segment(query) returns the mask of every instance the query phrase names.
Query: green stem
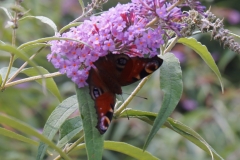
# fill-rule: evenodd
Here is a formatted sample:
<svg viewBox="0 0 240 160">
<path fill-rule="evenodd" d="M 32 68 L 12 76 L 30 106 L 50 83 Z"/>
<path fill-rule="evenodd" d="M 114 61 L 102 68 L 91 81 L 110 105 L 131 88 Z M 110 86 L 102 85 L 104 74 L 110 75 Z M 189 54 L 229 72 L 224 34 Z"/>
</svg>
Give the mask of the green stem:
<svg viewBox="0 0 240 160">
<path fill-rule="evenodd" d="M 29 62 L 25 62 L 14 74 L 7 82 L 8 84 L 10 82 L 21 72 L 23 68 L 25 68 L 28 63 Z M 43 47 L 41 48 L 34 54 L 28 59 L 31 60 L 38 54 L 36 53 L 38 53 L 43 49 L 46 47 Z"/>
<path fill-rule="evenodd" d="M 96 5 L 97 5 L 98 1 L 96 1 L 92 8 L 85 13 L 84 14 L 84 10 L 82 15 L 71 22 L 69 23 L 73 23 L 78 21 L 84 17 L 86 15 L 87 15 L 92 12 Z"/>
<path fill-rule="evenodd" d="M 186 0 L 179 0 L 176 2 L 168 8 L 167 7 L 167 12 L 168 12 L 174 8 L 175 7 L 179 5 L 185 1 Z"/>
<path fill-rule="evenodd" d="M 40 79 L 46 78 L 50 78 L 62 75 L 60 72 L 57 72 L 53 73 L 47 74 L 35 76 L 27 78 L 26 78 L 12 82 L 6 84 L 5 87 L 5 88 L 19 84 L 31 81 L 34 81 Z"/>
<path fill-rule="evenodd" d="M 11 54 L 9 63 L 8 68 L 5 79 L 4 80 L 1 86 L 1 90 L 5 89 L 5 85 L 7 82 L 11 69 L 13 65 L 14 59 L 14 54 Z M 17 26 L 16 28 L 17 24 L 17 17 L 18 19 L 17 14 L 15 11 L 14 16 L 12 20 L 14 23 L 13 29 L 12 32 L 12 46 L 15 46 L 16 44 L 16 32 Z M 15 1 L 15 5 L 18 5 L 18 3 L 19 2 Z"/>
<path fill-rule="evenodd" d="M 147 81 L 149 79 L 150 75 L 148 76 L 143 79 L 142 80 L 131 94 L 124 102 L 115 112 L 114 115 L 116 117 L 118 117 L 121 113 L 132 100 L 135 96 L 140 90 Z"/>
<path fill-rule="evenodd" d="M 156 17 L 146 25 L 146 28 L 150 27 L 154 27 L 157 22 L 159 21 L 159 17 Z M 169 12 L 171 10 L 175 7 L 184 2 L 184 0 L 178 0 L 178 1 L 174 3 L 174 4 L 167 8 L 167 12 Z"/>
<path fill-rule="evenodd" d="M 163 53 L 165 54 L 166 53 L 172 50 L 173 46 L 174 47 L 177 42 L 179 38 L 177 35 L 174 39 Z"/>
<path fill-rule="evenodd" d="M 66 149 L 65 153 L 69 153 L 70 152 L 75 148 L 81 143 L 83 142 L 84 138 L 84 136 L 81 137 L 69 147 Z M 59 156 L 58 156 L 53 160 L 60 160 L 61 158 L 60 154 Z"/>
<path fill-rule="evenodd" d="M 229 32 L 229 34 L 234 36 L 238 38 L 240 38 L 240 35 L 234 34 L 236 33 Z"/>
<path fill-rule="evenodd" d="M 6 83 L 11 70 L 14 60 L 14 54 L 11 54 L 10 60 L 8 68 L 5 79 L 4 80 L 1 86 L 1 90 L 4 90 L 6 87 Z"/>
</svg>

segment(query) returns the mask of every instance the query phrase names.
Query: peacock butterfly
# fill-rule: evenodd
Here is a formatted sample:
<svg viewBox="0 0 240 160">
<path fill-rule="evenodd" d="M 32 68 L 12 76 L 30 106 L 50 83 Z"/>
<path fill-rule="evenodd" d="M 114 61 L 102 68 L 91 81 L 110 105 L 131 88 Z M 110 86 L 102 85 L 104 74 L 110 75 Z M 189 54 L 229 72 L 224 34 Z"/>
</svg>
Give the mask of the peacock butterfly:
<svg viewBox="0 0 240 160">
<path fill-rule="evenodd" d="M 125 86 L 133 83 L 145 77 L 153 72 L 159 68 L 162 64 L 163 60 L 157 56 L 150 58 L 130 57 L 125 54 L 109 54 L 104 57 L 99 58 L 94 64 L 94 65 L 89 72 L 89 76 L 87 80 L 88 84 L 89 84 L 90 94 L 95 103 L 96 112 L 98 116 L 98 122 L 96 127 L 102 135 L 104 134 L 108 128 L 113 116 L 114 105 L 115 105 L 116 94 L 122 94 L 121 86 Z"/>
</svg>

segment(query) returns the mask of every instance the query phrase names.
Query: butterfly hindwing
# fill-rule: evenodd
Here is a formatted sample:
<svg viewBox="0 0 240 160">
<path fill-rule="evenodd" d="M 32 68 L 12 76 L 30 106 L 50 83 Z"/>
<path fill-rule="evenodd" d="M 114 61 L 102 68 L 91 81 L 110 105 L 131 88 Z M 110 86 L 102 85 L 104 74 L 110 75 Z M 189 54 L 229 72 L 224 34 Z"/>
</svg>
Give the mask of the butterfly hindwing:
<svg viewBox="0 0 240 160">
<path fill-rule="evenodd" d="M 91 69 L 89 75 L 90 78 L 88 80 L 90 90 L 90 94 L 95 103 L 95 107 L 98 118 L 98 122 L 96 127 L 99 131 L 101 134 L 105 133 L 112 119 L 113 113 L 116 97 L 116 95 L 108 90 L 108 89 L 99 76 L 99 75 L 96 70 L 97 69 Z"/>
</svg>

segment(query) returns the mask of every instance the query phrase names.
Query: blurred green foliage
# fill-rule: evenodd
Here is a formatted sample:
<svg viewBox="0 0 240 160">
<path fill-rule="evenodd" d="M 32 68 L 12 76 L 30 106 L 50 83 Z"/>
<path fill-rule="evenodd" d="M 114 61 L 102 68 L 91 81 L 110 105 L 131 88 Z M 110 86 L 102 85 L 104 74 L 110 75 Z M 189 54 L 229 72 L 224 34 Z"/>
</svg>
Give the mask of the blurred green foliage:
<svg viewBox="0 0 240 160">
<path fill-rule="evenodd" d="M 181 45 L 177 45 L 173 49 L 180 59 L 183 72 L 184 93 L 176 111 L 172 116 L 195 130 L 224 158 L 230 160 L 238 160 L 240 156 L 240 126 L 238 123 L 240 120 L 240 92 L 239 87 L 240 73 L 239 56 L 227 49 L 223 49 L 221 45 L 214 41 L 210 41 L 211 37 L 207 34 L 196 37 L 201 43 L 205 44 L 215 59 L 223 77 L 225 89 L 224 93 L 221 93 L 221 89 L 217 78 L 214 74 L 197 54 Z M 8 88 L 0 94 L 0 112 L 7 114 L 27 123 L 41 131 L 48 117 L 59 102 L 51 93 L 42 94 L 42 86 L 35 82 L 31 82 Z M 161 159 L 196 160 L 206 160 L 211 158 L 200 149 L 179 135 L 167 129 L 162 128 L 146 150 Z M 45 16 L 53 20 L 57 25 L 59 29 L 81 14 L 80 6 L 78 4 L 77 0 L 64 0 L 60 1 L 54 0 L 50 1 L 46 0 L 38 1 L 24 1 L 23 6 L 29 15 L 40 16 Z M 150 126 L 137 119 L 119 119 L 113 121 L 108 131 L 105 135 L 106 139 L 125 142 L 141 148 L 149 132 Z M 160 107 L 162 94 L 159 88 L 159 76 L 156 72 L 138 94 L 146 98 L 147 96 L 148 100 L 136 97 L 129 105 L 135 109 L 157 112 Z M 235 5 L 239 0 L 218 0 L 216 1 L 203 1 L 208 6 L 212 5 L 212 11 L 219 17 L 225 17 L 226 26 L 236 34 L 240 34 L 240 6 Z M 0 136 L 0 160 L 6 160 L 35 159 L 37 148 L 16 140 Z M 53 31 L 46 25 L 36 20 L 20 22 L 17 31 L 17 46 L 28 41 L 40 38 L 54 35 Z M 55 79 L 57 84 L 64 99 L 69 96 L 75 94 L 74 84 L 64 76 Z M 4 42 L 11 43 L 11 29 L 4 27 L 8 21 L 5 14 L 1 9 L 0 14 L 0 40 Z M 46 59 L 49 49 L 46 49 L 33 59 L 38 65 L 43 66 L 50 72 L 56 71 Z M 104 159 L 109 160 L 132 159 L 122 154 L 116 152 L 104 150 Z M 0 51 L 0 68 L 7 67 L 9 59 L 9 55 Z M 9 8 L 14 4 L 14 0 L 1 0 L 0 5 Z M 73 157 L 86 159 L 84 151 L 80 153 L 74 152 Z M 137 84 L 124 87 L 124 93 L 130 93 Z M 104 6 L 104 10 L 115 5 L 117 1 L 110 1 Z M 13 66 L 19 67 L 24 62 L 17 60 Z M 123 100 L 128 96 L 123 94 L 124 95 L 118 99 Z M 34 53 L 38 49 L 33 49 L 28 53 Z M 126 3 L 127 0 L 119 0 L 119 2 Z"/>
</svg>

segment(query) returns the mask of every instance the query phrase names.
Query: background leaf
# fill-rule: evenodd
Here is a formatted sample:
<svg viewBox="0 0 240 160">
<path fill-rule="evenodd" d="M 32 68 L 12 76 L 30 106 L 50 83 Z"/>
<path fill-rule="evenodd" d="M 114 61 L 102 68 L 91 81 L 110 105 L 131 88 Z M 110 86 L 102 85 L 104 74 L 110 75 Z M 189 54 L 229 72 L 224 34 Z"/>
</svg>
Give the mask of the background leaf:
<svg viewBox="0 0 240 160">
<path fill-rule="evenodd" d="M 57 145 L 58 147 L 62 147 L 66 144 L 69 143 L 70 140 L 79 133 L 80 133 L 81 130 L 83 130 L 82 123 L 80 116 L 78 116 L 73 118 L 72 118 L 65 121 L 62 125 L 60 129 L 59 138 L 58 144 Z"/>
<path fill-rule="evenodd" d="M 56 107 L 56 109 L 52 112 L 47 121 L 44 127 L 43 131 L 43 135 L 47 137 L 50 140 L 52 140 L 55 135 L 60 128 L 61 126 L 64 122 L 73 112 L 77 110 L 78 106 L 77 99 L 76 101 L 76 96 L 73 96 L 66 99 Z M 38 148 L 38 153 L 37 158 L 38 160 L 42 159 L 45 153 L 48 146 L 48 145 L 42 142 L 41 142 Z"/>
<path fill-rule="evenodd" d="M 29 138 L 25 137 L 21 135 L 11 131 L 4 128 L 0 127 L 0 135 L 1 135 L 14 139 L 30 144 L 36 146 L 39 144 L 38 142 Z"/>
<path fill-rule="evenodd" d="M 17 119 L 4 115 L 0 113 L 0 123 L 2 123 L 12 127 L 20 131 L 29 135 L 30 135 L 34 136 L 38 138 L 42 141 L 50 146 L 56 150 L 61 156 L 67 160 L 70 160 L 67 155 L 52 142 L 49 140 L 44 136 L 39 133 L 31 127 L 26 124 L 22 122 Z"/>
<path fill-rule="evenodd" d="M 8 68 L 9 67 L 4 67 L 0 69 L 0 74 L 2 78 L 2 80 L 4 80 L 6 76 Z M 8 79 L 13 75 L 15 74 L 18 69 L 19 68 L 12 67 L 10 71 L 10 73 Z"/>
<path fill-rule="evenodd" d="M 16 48 L 10 45 L 6 44 L 0 44 L 0 50 L 2 50 L 8 52 L 12 54 L 14 54 L 18 57 L 25 61 L 26 61 L 31 65 L 34 67 L 36 67 L 36 65 L 33 61 L 29 60 L 29 59 L 23 51 L 19 50 Z"/>
<path fill-rule="evenodd" d="M 48 17 L 40 16 L 27 16 L 23 17 L 23 18 L 18 21 L 20 21 L 30 18 L 38 19 L 39 20 L 43 23 L 47 24 L 53 29 L 56 34 L 57 30 L 57 27 L 55 23 L 50 19 Z"/>
<path fill-rule="evenodd" d="M 194 38 L 180 38 L 178 41 L 178 43 L 181 43 L 195 51 L 196 53 L 200 55 L 200 56 L 212 70 L 217 76 L 219 80 L 222 90 L 223 92 L 224 88 L 221 76 L 221 74 L 212 56 L 205 45 L 203 45 Z"/>
<path fill-rule="evenodd" d="M 44 84 L 41 82 L 45 81 L 46 85 L 46 87 L 53 95 L 57 97 L 60 102 L 62 101 L 62 97 L 61 96 L 58 88 L 54 80 L 52 79 L 54 78 L 48 78 L 44 79 L 36 80 L 39 84 Z M 21 73 L 23 73 L 30 77 L 32 76 L 36 76 L 40 74 L 39 73 L 35 68 L 31 67 L 32 68 L 27 68 L 22 70 Z M 43 74 L 48 74 L 49 72 L 44 68 L 40 66 L 37 66 L 37 69 Z"/>
<path fill-rule="evenodd" d="M 213 155 L 214 160 L 223 160 L 223 158 L 219 155 L 218 154 L 202 137 L 196 132 L 187 126 L 178 121 L 171 118 L 168 118 L 168 121 L 164 125 L 178 133 L 189 140 L 190 141 L 194 143 L 194 144 L 198 146 L 206 152 L 211 155 Z"/>
<path fill-rule="evenodd" d="M 168 128 L 174 131 L 187 139 L 209 154 L 213 154 L 214 159 L 218 160 L 219 159 L 223 159 L 205 140 L 196 132 L 194 130 L 180 122 L 169 117 L 168 117 L 166 122 L 165 122 L 163 126 Z M 120 114 L 120 117 L 126 117 L 137 118 L 151 125 L 153 124 L 155 119 L 157 116 L 157 114 L 156 113 L 143 111 L 137 110 L 127 109 Z"/>
</svg>

